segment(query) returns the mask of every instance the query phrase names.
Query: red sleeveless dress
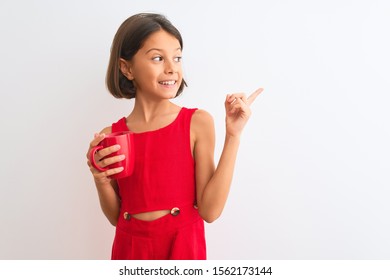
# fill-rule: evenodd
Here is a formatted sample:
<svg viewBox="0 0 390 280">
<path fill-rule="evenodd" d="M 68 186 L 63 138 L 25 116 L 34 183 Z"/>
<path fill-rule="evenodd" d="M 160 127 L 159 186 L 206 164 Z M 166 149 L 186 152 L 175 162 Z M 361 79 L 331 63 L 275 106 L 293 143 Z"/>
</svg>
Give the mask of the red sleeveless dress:
<svg viewBox="0 0 390 280">
<path fill-rule="evenodd" d="M 189 109 L 182 107 L 174 122 L 160 129 L 139 133 L 134 133 L 134 142 L 135 164 L 133 175 L 117 180 L 121 202 L 121 209 L 112 250 L 112 259 L 206 259 L 206 251 L 204 227 L 204 223 L 195 206 L 196 199 L 195 178 L 195 162 L 191 154 L 190 139 L 190 125 L 192 116 L 196 109 Z M 144 221 L 133 218 L 131 214 L 167 209 L 172 213 L 152 221 Z M 129 131 L 124 117 L 112 125 L 112 132 Z"/>
</svg>

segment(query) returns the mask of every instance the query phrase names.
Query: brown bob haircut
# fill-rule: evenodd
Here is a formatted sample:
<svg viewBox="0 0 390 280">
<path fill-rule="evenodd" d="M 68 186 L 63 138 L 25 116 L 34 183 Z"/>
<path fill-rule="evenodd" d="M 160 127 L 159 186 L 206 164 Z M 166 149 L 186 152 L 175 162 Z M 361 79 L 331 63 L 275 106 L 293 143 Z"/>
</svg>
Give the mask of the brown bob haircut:
<svg viewBox="0 0 390 280">
<path fill-rule="evenodd" d="M 142 46 L 145 41 L 151 34 L 160 30 L 163 30 L 174 36 L 179 42 L 182 49 L 183 49 L 183 41 L 180 33 L 171 23 L 167 18 L 160 14 L 146 13 L 140 13 L 130 17 L 123 22 L 115 35 L 111 48 L 111 52 L 107 71 L 106 80 L 107 87 L 109 91 L 114 97 L 130 99 L 135 97 L 136 93 L 136 89 L 132 81 L 128 80 L 121 72 L 119 62 L 120 58 L 128 61 L 132 59 L 133 57 Z M 179 96 L 187 84 L 183 79 L 181 84 L 175 97 Z"/>
</svg>

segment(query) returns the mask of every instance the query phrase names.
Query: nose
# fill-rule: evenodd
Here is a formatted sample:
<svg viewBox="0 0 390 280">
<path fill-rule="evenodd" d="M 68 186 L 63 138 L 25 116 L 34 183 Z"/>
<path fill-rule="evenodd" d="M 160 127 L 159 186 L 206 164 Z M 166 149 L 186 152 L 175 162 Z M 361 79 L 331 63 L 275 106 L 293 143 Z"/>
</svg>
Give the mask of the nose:
<svg viewBox="0 0 390 280">
<path fill-rule="evenodd" d="M 165 73 L 168 74 L 173 74 L 177 72 L 178 71 L 177 68 L 178 67 L 175 63 L 174 61 L 166 61 L 165 64 Z"/>
</svg>

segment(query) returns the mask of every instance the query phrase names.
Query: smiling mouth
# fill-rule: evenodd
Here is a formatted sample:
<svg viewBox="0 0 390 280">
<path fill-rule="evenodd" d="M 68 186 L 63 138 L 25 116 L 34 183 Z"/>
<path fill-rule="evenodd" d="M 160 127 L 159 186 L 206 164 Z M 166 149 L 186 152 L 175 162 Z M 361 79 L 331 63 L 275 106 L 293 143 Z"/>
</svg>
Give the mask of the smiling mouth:
<svg viewBox="0 0 390 280">
<path fill-rule="evenodd" d="M 160 81 L 159 84 L 166 85 L 172 85 L 176 84 L 176 81 L 175 80 L 172 80 L 168 81 Z"/>
</svg>

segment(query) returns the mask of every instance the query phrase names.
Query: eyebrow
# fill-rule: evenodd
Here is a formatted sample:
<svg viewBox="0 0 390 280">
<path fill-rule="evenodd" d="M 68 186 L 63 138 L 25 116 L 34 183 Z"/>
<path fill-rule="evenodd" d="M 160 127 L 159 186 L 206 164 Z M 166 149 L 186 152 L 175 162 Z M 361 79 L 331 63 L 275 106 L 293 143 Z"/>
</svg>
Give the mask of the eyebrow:
<svg viewBox="0 0 390 280">
<path fill-rule="evenodd" d="M 156 48 L 152 48 L 145 52 L 145 54 L 146 54 L 152 51 L 158 51 L 163 52 L 163 49 Z M 173 51 L 175 51 L 180 50 L 181 52 L 181 47 L 178 48 Z"/>
</svg>

